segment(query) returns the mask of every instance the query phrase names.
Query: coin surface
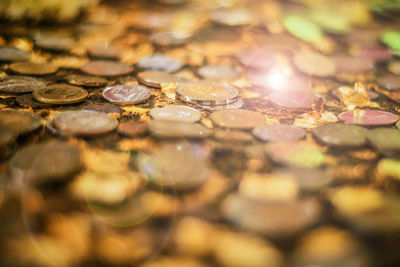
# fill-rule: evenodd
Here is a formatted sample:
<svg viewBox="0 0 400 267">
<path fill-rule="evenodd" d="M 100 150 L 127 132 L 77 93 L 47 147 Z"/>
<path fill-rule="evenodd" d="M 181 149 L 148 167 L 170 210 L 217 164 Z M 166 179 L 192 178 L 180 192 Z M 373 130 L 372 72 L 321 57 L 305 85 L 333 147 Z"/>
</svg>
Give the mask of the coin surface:
<svg viewBox="0 0 400 267">
<path fill-rule="evenodd" d="M 368 141 L 377 149 L 381 151 L 400 151 L 400 130 L 396 129 L 388 128 L 378 128 L 374 129 L 371 129 L 367 134 Z"/>
<path fill-rule="evenodd" d="M 276 55 L 276 53 L 272 51 L 274 50 L 265 49 L 251 48 L 253 49 L 248 49 L 240 51 L 237 55 L 238 60 L 245 66 L 247 67 L 259 69 L 267 69 L 271 67 L 276 61 L 277 60 Z"/>
<path fill-rule="evenodd" d="M 122 122 L 118 125 L 117 132 L 122 135 L 130 137 L 134 137 L 141 136 L 145 135 L 148 131 L 148 127 L 146 122 L 140 122 L 133 120 L 128 120 L 130 121 Z"/>
<path fill-rule="evenodd" d="M 63 84 L 54 84 L 49 86 L 35 89 L 33 92 L 34 99 L 40 102 L 52 104 L 69 104 L 81 102 L 87 97 L 88 93 L 86 90 L 80 87 Z"/>
<path fill-rule="evenodd" d="M 43 63 L 23 62 L 17 62 L 9 65 L 9 69 L 14 72 L 19 74 L 30 75 L 45 75 L 52 74 L 58 71 L 58 67 L 49 63 Z"/>
<path fill-rule="evenodd" d="M 300 91 L 276 91 L 268 96 L 270 102 L 280 108 L 293 110 L 298 111 L 304 111 L 311 110 L 314 104 L 319 103 L 325 103 L 324 99 L 320 96 L 310 92 Z"/>
<path fill-rule="evenodd" d="M 400 77 L 396 75 L 388 75 L 381 77 L 377 78 L 377 83 L 384 88 L 390 91 L 396 91 L 400 90 Z"/>
<path fill-rule="evenodd" d="M 296 53 L 293 57 L 293 62 L 297 69 L 302 72 L 306 74 L 321 77 L 326 77 L 333 76 L 336 71 L 336 67 L 334 61 L 328 57 L 313 51 L 307 50 L 303 50 Z"/>
<path fill-rule="evenodd" d="M 283 124 L 274 124 L 270 125 L 262 125 L 255 127 L 252 131 L 253 135 L 260 139 L 264 141 L 276 142 L 277 141 L 293 141 L 301 139 L 305 137 L 305 130 L 299 127 L 293 125 Z"/>
<path fill-rule="evenodd" d="M 3 151 L 7 150 L 7 146 L 15 142 L 18 136 L 18 133 L 12 129 L 10 128 L 1 126 L 0 129 L 0 146 L 1 150 L 0 153 L 0 157 L 6 156 L 3 153 Z"/>
<path fill-rule="evenodd" d="M 183 122 L 192 123 L 200 120 L 201 119 L 201 115 L 200 111 L 194 108 L 186 106 L 180 105 L 166 105 L 168 106 L 161 107 L 157 107 L 150 110 L 150 115 L 153 119 L 158 120 L 178 121 Z"/>
<path fill-rule="evenodd" d="M 75 135 L 92 135 L 101 134 L 109 132 L 113 130 L 118 126 L 118 122 L 116 119 L 112 118 L 101 112 L 92 111 L 86 110 L 80 110 L 76 111 L 65 111 L 58 114 L 54 118 L 54 126 L 61 131 Z"/>
<path fill-rule="evenodd" d="M 55 51 L 58 52 L 64 51 L 68 51 L 72 48 L 74 41 L 73 39 L 69 37 L 51 36 L 42 36 L 40 37 L 35 40 L 36 47 L 37 46 L 45 50 Z"/>
<path fill-rule="evenodd" d="M 152 120 L 148 122 L 148 127 L 151 134 L 157 137 L 166 138 L 203 138 L 207 137 L 211 135 L 212 131 L 201 124 L 197 123 L 189 123 L 172 121 L 158 120 Z"/>
<path fill-rule="evenodd" d="M 227 84 L 212 82 L 203 81 L 199 82 L 193 82 L 181 84 L 176 90 L 177 96 L 180 99 L 192 103 L 203 105 L 223 105 L 230 104 L 237 101 L 238 94 L 238 90 L 234 87 Z"/>
<path fill-rule="evenodd" d="M 107 103 L 103 103 L 105 104 L 90 104 L 83 107 L 84 110 L 89 110 L 106 113 L 118 113 L 118 114 L 122 113 L 122 109 L 119 106 Z"/>
<path fill-rule="evenodd" d="M 32 112 L 23 111 L 17 110 L 4 110 L 0 112 L 0 127 L 4 127 L 9 128 L 14 131 L 21 135 L 26 134 L 35 130 L 42 126 L 42 120 L 39 116 Z"/>
<path fill-rule="evenodd" d="M 164 83 L 180 83 L 187 82 L 187 80 L 179 77 L 175 75 L 160 71 L 146 71 L 138 73 L 137 78 L 139 82 L 147 86 L 148 86 L 156 88 L 161 88 L 161 84 Z"/>
<path fill-rule="evenodd" d="M 98 76 L 112 77 L 125 75 L 130 73 L 133 72 L 134 68 L 132 66 L 118 62 L 101 60 L 96 60 L 98 61 L 93 61 L 89 62 L 80 68 L 81 71 L 87 74 Z"/>
<path fill-rule="evenodd" d="M 137 63 L 137 66 L 141 69 L 146 70 L 161 71 L 170 72 L 174 72 L 182 68 L 182 63 L 179 61 L 170 57 L 160 54 L 153 54 L 153 55 L 143 58 Z"/>
<path fill-rule="evenodd" d="M 107 84 L 107 80 L 105 78 L 87 75 L 73 74 L 71 75 L 69 75 L 65 78 L 68 83 L 72 85 L 82 86 L 91 87 L 98 87 L 103 86 Z"/>
<path fill-rule="evenodd" d="M 325 144 L 335 146 L 353 147 L 357 147 L 365 145 L 367 140 L 367 134 L 368 130 L 358 126 L 349 124 L 335 123 L 326 124 L 320 125 L 312 129 L 313 135 L 320 141 Z"/>
<path fill-rule="evenodd" d="M 251 129 L 257 126 L 261 125 L 265 123 L 265 118 L 261 113 L 249 110 L 241 109 L 229 109 L 227 110 L 221 110 L 213 112 L 210 116 L 210 119 L 217 125 L 221 127 L 229 128 L 242 129 Z"/>
<path fill-rule="evenodd" d="M 50 108 L 52 105 L 48 103 L 44 103 L 37 101 L 34 99 L 32 94 L 24 94 L 19 96 L 15 99 L 18 104 L 18 105 L 29 108 Z"/>
<path fill-rule="evenodd" d="M 198 71 L 198 73 L 202 78 L 207 79 L 234 79 L 239 77 L 241 73 L 234 68 L 230 66 L 222 65 L 205 65 L 207 66 L 202 66 Z"/>
<path fill-rule="evenodd" d="M 30 55 L 30 53 L 11 46 L 2 46 L 4 47 L 0 47 L 0 61 L 14 62 L 21 61 L 25 61 L 29 59 Z"/>
<path fill-rule="evenodd" d="M 358 73 L 363 72 L 370 71 L 374 69 L 374 63 L 372 60 L 365 57 L 357 57 L 345 55 L 337 55 L 332 58 L 335 63 L 337 70 L 337 71 Z"/>
<path fill-rule="evenodd" d="M 42 87 L 47 85 L 49 83 L 46 81 L 38 78 L 23 76 L 11 75 L 9 76 L 0 77 L 0 92 L 11 93 L 19 94 L 20 93 L 27 93 L 31 92 L 36 88 Z"/>
<path fill-rule="evenodd" d="M 102 94 L 105 99 L 110 102 L 122 105 L 127 105 L 141 103 L 147 101 L 151 97 L 151 93 L 149 89 L 144 86 L 138 85 L 118 85 L 109 87 L 103 90 Z"/>
<path fill-rule="evenodd" d="M 120 51 L 113 47 L 107 46 L 102 46 L 96 45 L 98 46 L 92 46 L 87 49 L 87 52 L 90 57 L 106 59 L 118 59 L 120 55 Z"/>
<path fill-rule="evenodd" d="M 156 45 L 161 46 L 176 46 L 184 44 L 188 38 L 187 34 L 178 32 L 155 32 L 157 33 L 153 33 L 150 37 L 151 41 Z"/>
<path fill-rule="evenodd" d="M 375 126 L 392 125 L 398 120 L 398 116 L 392 113 L 378 110 L 352 110 L 354 111 L 349 111 L 341 113 L 338 117 L 345 122 L 353 124 L 369 126 Z"/>
</svg>

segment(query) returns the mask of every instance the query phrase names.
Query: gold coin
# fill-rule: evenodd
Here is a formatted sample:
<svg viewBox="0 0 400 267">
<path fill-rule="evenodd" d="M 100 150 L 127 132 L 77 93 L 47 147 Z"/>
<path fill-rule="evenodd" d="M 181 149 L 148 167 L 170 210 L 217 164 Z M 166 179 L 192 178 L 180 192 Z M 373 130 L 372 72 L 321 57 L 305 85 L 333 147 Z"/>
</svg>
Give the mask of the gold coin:
<svg viewBox="0 0 400 267">
<path fill-rule="evenodd" d="M 12 71 L 16 73 L 27 75 L 45 75 L 52 74 L 58 71 L 58 67 L 54 65 L 47 63 L 42 63 L 22 62 L 18 62 L 9 65 L 9 69 Z"/>
<path fill-rule="evenodd" d="M 49 86 L 36 89 L 33 92 L 33 96 L 37 101 L 45 103 L 56 104 L 66 104 L 77 103 L 83 101 L 87 97 L 88 93 L 87 91 L 80 87 L 63 84 L 54 84 Z"/>
<path fill-rule="evenodd" d="M 217 125 L 223 127 L 229 128 L 244 129 L 250 129 L 265 123 L 265 118 L 261 113 L 253 111 L 242 109 L 229 109 L 227 110 L 220 110 L 215 112 L 210 115 L 211 120 Z"/>
</svg>

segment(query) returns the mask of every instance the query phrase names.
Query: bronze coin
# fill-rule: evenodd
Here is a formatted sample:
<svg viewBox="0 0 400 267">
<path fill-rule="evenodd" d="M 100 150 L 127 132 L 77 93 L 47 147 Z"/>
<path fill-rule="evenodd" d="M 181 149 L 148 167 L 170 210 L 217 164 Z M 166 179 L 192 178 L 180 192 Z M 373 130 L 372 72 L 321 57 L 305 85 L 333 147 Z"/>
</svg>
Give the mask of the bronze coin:
<svg viewBox="0 0 400 267">
<path fill-rule="evenodd" d="M 63 84 L 54 84 L 49 86 L 36 89 L 33 92 L 33 96 L 37 101 L 45 103 L 54 104 L 69 104 L 81 102 L 87 97 L 88 93 L 87 91 L 80 87 Z"/>
<path fill-rule="evenodd" d="M 96 45 L 97 46 L 92 46 L 87 49 L 87 52 L 89 56 L 94 58 L 109 59 L 118 59 L 120 55 L 120 51 L 116 48 L 108 46 L 104 46 Z"/>
<path fill-rule="evenodd" d="M 349 124 L 335 123 L 326 124 L 320 125 L 312 129 L 313 135 L 320 141 L 325 144 L 333 146 L 354 147 L 358 147 L 362 146 L 366 143 L 368 130 L 358 126 Z"/>
<path fill-rule="evenodd" d="M 44 80 L 36 78 L 25 76 L 10 75 L 8 76 L 0 77 L 0 92 L 11 93 L 27 93 L 31 92 L 36 88 L 42 87 L 47 85 L 48 83 Z"/>
<path fill-rule="evenodd" d="M 80 68 L 81 71 L 87 74 L 92 75 L 110 77 L 120 76 L 128 74 L 132 72 L 133 72 L 134 68 L 132 66 L 125 64 L 117 62 L 111 61 L 99 60 L 97 61 L 92 61 L 86 64 Z"/>
<path fill-rule="evenodd" d="M 161 88 L 161 84 L 164 83 L 182 83 L 188 81 L 175 75 L 160 71 L 145 71 L 144 72 L 140 72 L 137 76 L 138 82 L 144 84 L 144 85 L 156 88 Z"/>
<path fill-rule="evenodd" d="M 161 71 L 170 72 L 174 72 L 182 68 L 182 63 L 179 61 L 170 57 L 160 54 L 153 54 L 153 55 L 143 58 L 137 63 L 137 65 L 140 69 L 145 70 Z"/>
<path fill-rule="evenodd" d="M 23 111 L 17 110 L 4 110 L 0 112 L 0 127 L 4 127 L 9 128 L 14 131 L 21 135 L 26 134 L 35 130 L 42 126 L 42 120 L 39 116 L 32 112 Z"/>
<path fill-rule="evenodd" d="M 132 120 L 128 120 L 130 121 L 123 122 L 118 125 L 117 132 L 122 135 L 130 137 L 134 137 L 141 136 L 145 135 L 148 131 L 148 127 L 146 122 L 140 122 Z"/>
<path fill-rule="evenodd" d="M 293 125 L 283 124 L 274 124 L 272 125 L 261 125 L 254 128 L 252 132 L 256 137 L 264 141 L 276 142 L 277 141 L 293 141 L 301 139 L 305 137 L 305 130 L 299 127 Z"/>
<path fill-rule="evenodd" d="M 251 129 L 257 126 L 261 125 L 265 123 L 265 118 L 261 113 L 253 111 L 242 109 L 229 109 L 227 110 L 221 110 L 213 112 L 210 116 L 210 119 L 217 125 L 221 127 L 229 128 L 242 129 Z"/>
<path fill-rule="evenodd" d="M 23 94 L 25 95 L 21 95 L 16 98 L 16 102 L 21 106 L 29 108 L 48 108 L 52 106 L 51 104 L 39 102 L 34 99 L 32 94 Z"/>
<path fill-rule="evenodd" d="M 4 47 L 0 47 L 0 61 L 13 62 L 21 61 L 25 61 L 29 59 L 30 55 L 30 53 L 10 46 L 2 46 Z"/>
<path fill-rule="evenodd" d="M 150 98 L 151 94 L 150 90 L 146 87 L 141 85 L 118 85 L 109 87 L 103 90 L 102 94 L 104 99 L 112 103 L 123 105 L 129 105 L 136 104 L 144 102 Z"/>
<path fill-rule="evenodd" d="M 83 107 L 84 110 L 89 110 L 106 113 L 118 113 L 118 114 L 122 113 L 122 109 L 119 106 L 107 103 L 103 103 L 105 104 L 90 104 Z"/>
<path fill-rule="evenodd" d="M 18 63 L 13 63 L 9 65 L 9 69 L 14 72 L 17 73 L 25 75 L 45 75 L 52 74 L 58 71 L 58 67 L 49 63 L 43 63 L 23 62 L 16 62 Z"/>
<path fill-rule="evenodd" d="M 66 82 L 67 80 L 69 84 L 73 85 L 91 87 L 97 87 L 104 86 L 107 84 L 107 80 L 101 77 L 92 76 L 88 75 L 73 74 L 71 75 L 66 76 Z"/>
</svg>

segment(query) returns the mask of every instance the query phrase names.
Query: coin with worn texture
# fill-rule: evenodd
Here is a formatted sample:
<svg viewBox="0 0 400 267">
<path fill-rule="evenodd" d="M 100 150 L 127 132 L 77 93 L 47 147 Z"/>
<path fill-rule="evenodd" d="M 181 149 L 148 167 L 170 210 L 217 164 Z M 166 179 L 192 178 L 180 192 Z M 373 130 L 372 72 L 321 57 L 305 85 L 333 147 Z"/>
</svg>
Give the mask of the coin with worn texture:
<svg viewBox="0 0 400 267">
<path fill-rule="evenodd" d="M 308 50 L 303 50 L 296 53 L 293 57 L 293 62 L 297 69 L 302 72 L 306 74 L 321 77 L 326 77 L 333 76 L 336 71 L 336 66 L 334 61 L 328 57 L 323 55 L 319 53 Z"/>
<path fill-rule="evenodd" d="M 130 73 L 134 70 L 132 66 L 125 64 L 117 62 L 111 61 L 106 61 L 99 60 L 97 61 L 92 61 L 86 64 L 80 68 L 81 71 L 87 74 L 100 76 L 111 77 L 125 75 Z"/>
<path fill-rule="evenodd" d="M 392 113 L 378 110 L 354 110 L 350 111 L 344 112 L 339 115 L 339 118 L 345 122 L 348 123 L 367 126 L 375 126 L 392 125 L 398 120 L 398 116 Z"/>
<path fill-rule="evenodd" d="M 241 73 L 231 66 L 221 65 L 207 65 L 200 68 L 199 67 L 198 73 L 202 78 L 207 79 L 234 79 L 239 77 Z"/>
<path fill-rule="evenodd" d="M 86 110 L 80 110 L 76 111 L 65 111 L 58 114 L 54 118 L 54 126 L 58 129 L 64 132 L 76 135 L 93 135 L 106 133 L 111 131 L 115 129 L 118 125 L 118 121 L 115 119 L 101 112 L 92 111 Z"/>
<path fill-rule="evenodd" d="M 221 83 L 201 81 L 202 82 L 193 82 L 181 84 L 176 90 L 177 96 L 180 99 L 192 103 L 203 105 L 223 105 L 230 104 L 237 101 L 238 94 L 238 90 L 234 87 L 227 84 Z"/>
<path fill-rule="evenodd" d="M 381 151 L 400 151 L 400 130 L 391 128 L 377 128 L 375 129 L 371 129 L 367 134 L 368 141 L 377 149 Z"/>
<path fill-rule="evenodd" d="M 301 139 L 305 137 L 305 130 L 299 127 L 293 125 L 283 124 L 274 124 L 270 125 L 262 125 L 255 127 L 251 132 L 259 139 L 266 141 L 276 142 L 277 141 L 293 141 Z"/>
<path fill-rule="evenodd" d="M 63 84 L 54 84 L 49 86 L 36 89 L 33 92 L 33 96 L 37 101 L 45 103 L 54 104 L 69 104 L 81 102 L 87 97 L 88 93 L 87 91 L 80 87 Z"/>
<path fill-rule="evenodd" d="M 0 127 L 4 127 L 9 128 L 13 130 L 19 134 L 26 134 L 33 131 L 37 129 L 42 126 L 42 121 L 40 117 L 34 113 L 25 111 L 15 110 L 4 110 L 0 112 Z"/>
<path fill-rule="evenodd" d="M 95 76 L 85 75 L 75 74 L 71 74 L 73 75 L 69 75 L 65 78 L 68 83 L 72 85 L 82 86 L 91 87 L 98 87 L 103 86 L 107 84 L 107 80 L 104 78 Z"/>
<path fill-rule="evenodd" d="M 137 66 L 141 69 L 146 70 L 161 71 L 170 72 L 174 72 L 182 68 L 182 63 L 179 61 L 173 58 L 160 54 L 153 54 L 153 55 L 143 58 L 137 63 Z"/>
<path fill-rule="evenodd" d="M 104 103 L 100 104 L 90 104 L 83 107 L 84 110 L 89 110 L 106 113 L 118 113 L 118 114 L 122 113 L 122 109 L 119 106 L 107 103 Z"/>
<path fill-rule="evenodd" d="M 365 145 L 367 139 L 366 138 L 368 130 L 364 128 L 355 125 L 338 123 L 331 123 L 327 124 L 320 125 L 312 129 L 313 135 L 320 141 L 325 144 L 334 146 L 355 147 L 359 147 Z"/>
<path fill-rule="evenodd" d="M 390 91 L 396 91 L 400 90 L 400 77 L 396 75 L 388 75 L 384 76 L 377 78 L 377 83 L 384 88 Z"/>
<path fill-rule="evenodd" d="M 11 62 L 24 61 L 28 60 L 30 56 L 30 53 L 19 49 L 14 47 L 8 46 L 2 46 L 4 47 L 0 47 L 0 61 L 6 61 Z"/>
<path fill-rule="evenodd" d="M 36 88 L 42 87 L 47 85 L 48 83 L 44 80 L 32 77 L 23 76 L 11 75 L 9 76 L 0 77 L 0 92 L 11 93 L 27 93 L 31 92 Z"/>
<path fill-rule="evenodd" d="M 184 138 L 203 138 L 207 137 L 211 135 L 212 131 L 201 124 L 197 123 L 189 123 L 172 121 L 158 120 L 152 120 L 148 122 L 148 127 L 152 135 L 157 137 Z"/>
<path fill-rule="evenodd" d="M 150 110 L 150 114 L 153 119 L 160 120 L 177 121 L 191 123 L 195 122 L 201 119 L 201 112 L 196 109 L 191 107 L 180 105 L 166 105 L 168 106 L 161 107 L 157 107 Z"/>
<path fill-rule="evenodd" d="M 58 67 L 49 63 L 43 63 L 23 62 L 17 62 L 9 65 L 9 69 L 14 72 L 19 74 L 28 75 L 45 75 L 52 74 L 58 71 Z"/>
<path fill-rule="evenodd" d="M 179 77 L 175 75 L 160 71 L 146 71 L 138 73 L 137 78 L 139 82 L 147 86 L 158 88 L 161 88 L 161 84 L 164 83 L 180 83 L 187 82 L 187 80 Z"/>
<path fill-rule="evenodd" d="M 130 137 L 134 137 L 141 136 L 145 135 L 148 131 L 148 127 L 146 122 L 140 122 L 133 120 L 128 120 L 130 121 L 122 122 L 118 125 L 117 132 L 122 135 Z"/>
<path fill-rule="evenodd" d="M 269 95 L 269 101 L 280 108 L 298 111 L 303 111 L 312 110 L 314 105 L 322 104 L 326 101 L 320 96 L 310 92 L 300 91 L 277 91 Z"/>
<path fill-rule="evenodd" d="M 261 125 L 265 123 L 265 118 L 261 113 L 249 110 L 241 109 L 229 109 L 227 110 L 221 110 L 213 112 L 210 116 L 210 119 L 217 125 L 221 127 L 229 128 L 244 129 L 251 129 L 257 126 Z"/>
<path fill-rule="evenodd" d="M 50 108 L 52 105 L 48 103 L 44 103 L 37 101 L 34 99 L 32 94 L 24 94 L 19 96 L 15 99 L 18 104 L 19 105 L 23 107 L 32 108 Z"/>
<path fill-rule="evenodd" d="M 151 93 L 149 89 L 144 86 L 138 85 L 118 85 L 109 87 L 103 90 L 102 94 L 105 99 L 110 102 L 122 105 L 128 105 L 140 103 L 144 102 L 151 97 Z"/>
</svg>

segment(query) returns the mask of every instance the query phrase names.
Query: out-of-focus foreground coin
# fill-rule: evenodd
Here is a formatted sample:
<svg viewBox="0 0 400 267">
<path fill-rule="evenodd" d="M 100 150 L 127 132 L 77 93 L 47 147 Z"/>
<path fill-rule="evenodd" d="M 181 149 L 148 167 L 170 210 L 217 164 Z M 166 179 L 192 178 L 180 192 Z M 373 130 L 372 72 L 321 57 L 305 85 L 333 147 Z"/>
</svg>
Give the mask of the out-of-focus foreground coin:
<svg viewBox="0 0 400 267">
<path fill-rule="evenodd" d="M 286 109 L 297 111 L 303 111 L 312 110 L 314 105 L 324 105 L 324 100 L 322 97 L 312 93 L 303 91 L 282 91 L 284 92 L 277 91 L 279 92 L 274 92 L 268 97 L 271 103 L 281 108 Z"/>
<path fill-rule="evenodd" d="M 143 58 L 138 62 L 137 66 L 141 69 L 146 70 L 161 71 L 170 72 L 174 72 L 178 70 L 182 67 L 182 63 L 179 61 L 170 57 L 160 54 L 154 54 L 150 56 Z"/>
<path fill-rule="evenodd" d="M 42 124 L 41 118 L 32 112 L 23 111 L 15 110 L 5 110 L 0 112 L 0 127 L 4 127 L 9 128 L 13 130 L 19 134 L 25 134 L 33 131 L 39 128 Z"/>
<path fill-rule="evenodd" d="M 0 92 L 11 93 L 27 93 L 31 92 L 36 88 L 45 87 L 48 83 L 44 80 L 32 77 L 11 75 L 9 76 L 0 77 Z"/>
<path fill-rule="evenodd" d="M 168 106 L 154 108 L 150 110 L 150 114 L 153 119 L 160 120 L 176 121 L 185 122 L 191 123 L 200 120 L 201 117 L 201 113 L 197 109 L 186 106 L 180 105 L 166 105 Z"/>
<path fill-rule="evenodd" d="M 217 125 L 221 127 L 229 128 L 244 129 L 251 129 L 257 126 L 261 125 L 265 123 L 265 118 L 261 113 L 253 111 L 242 109 L 229 109 L 227 110 L 221 110 L 213 112 L 210 116 L 210 119 Z"/>
<path fill-rule="evenodd" d="M 335 75 L 336 67 L 334 61 L 327 57 L 319 53 L 307 50 L 302 51 L 298 52 L 293 56 L 293 62 L 297 69 L 302 72 L 306 74 L 321 77 L 327 77 Z"/>
<path fill-rule="evenodd" d="M 0 47 L 0 61 L 7 61 L 11 62 L 24 61 L 28 60 L 30 53 L 10 46 L 2 46 L 4 47 Z"/>
<path fill-rule="evenodd" d="M 80 87 L 63 84 L 54 84 L 49 86 L 36 89 L 33 92 L 33 96 L 37 101 L 45 103 L 54 104 L 68 104 L 77 103 L 83 101 L 87 97 L 88 93 L 87 91 Z"/>
<path fill-rule="evenodd" d="M 151 96 L 151 91 L 144 86 L 138 85 L 118 85 L 109 87 L 103 90 L 102 94 L 105 99 L 110 102 L 122 105 L 127 105 L 141 103 L 147 101 Z"/>
<path fill-rule="evenodd" d="M 122 135 L 130 137 L 134 137 L 141 136 L 145 135 L 148 131 L 148 127 L 146 122 L 139 122 L 134 120 L 130 120 L 128 121 L 122 122 L 118 125 L 117 132 Z"/>
<path fill-rule="evenodd" d="M 150 130 L 151 134 L 157 137 L 176 138 L 203 138 L 207 137 L 211 135 L 211 130 L 207 128 L 201 124 L 197 123 L 189 123 L 172 121 L 156 120 L 152 120 L 148 122 L 149 132 Z"/>
<path fill-rule="evenodd" d="M 368 126 L 375 126 L 392 125 L 398 120 L 398 116 L 389 112 L 382 111 L 376 110 L 354 110 L 341 113 L 339 116 L 340 119 L 347 123 Z"/>
<path fill-rule="evenodd" d="M 369 141 L 372 145 L 373 146 L 380 151 L 388 152 L 395 151 L 400 151 L 400 130 L 391 128 L 375 128 L 377 129 L 372 129 L 368 132 L 367 137 Z"/>
<path fill-rule="evenodd" d="M 349 124 L 335 123 L 331 123 L 329 124 L 324 124 L 312 129 L 312 133 L 317 139 L 325 144 L 334 146 L 355 147 L 363 146 L 366 142 L 366 136 L 368 130 L 358 126 Z"/>
<path fill-rule="evenodd" d="M 207 65 L 200 68 L 199 67 L 198 73 L 202 78 L 207 79 L 234 79 L 240 76 L 240 72 L 233 68 L 234 67 L 223 65 Z"/>
<path fill-rule="evenodd" d="M 264 141 L 276 142 L 277 141 L 293 141 L 301 139 L 305 137 L 305 130 L 299 127 L 291 125 L 285 124 L 275 124 L 273 125 L 261 125 L 254 128 L 252 132 L 256 137 Z"/>
<path fill-rule="evenodd" d="M 105 61 L 99 60 L 97 61 L 92 61 L 86 64 L 80 68 L 82 72 L 86 73 L 87 74 L 99 76 L 112 77 L 125 75 L 130 73 L 134 70 L 132 66 L 125 64 L 117 62 L 111 61 Z"/>
</svg>

